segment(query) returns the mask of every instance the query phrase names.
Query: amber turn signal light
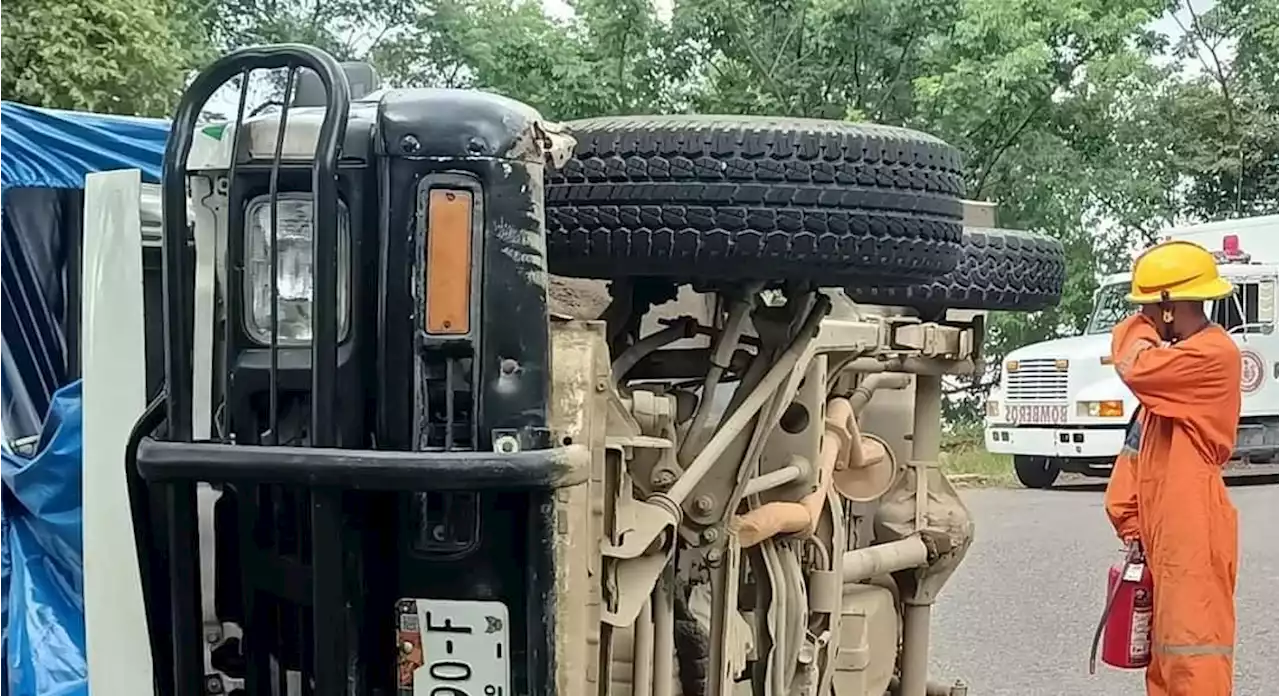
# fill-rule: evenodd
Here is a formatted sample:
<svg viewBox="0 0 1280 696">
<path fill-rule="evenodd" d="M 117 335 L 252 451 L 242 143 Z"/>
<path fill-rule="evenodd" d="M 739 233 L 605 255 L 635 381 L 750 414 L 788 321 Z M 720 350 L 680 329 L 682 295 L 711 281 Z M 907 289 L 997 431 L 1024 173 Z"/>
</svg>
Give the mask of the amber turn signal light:
<svg viewBox="0 0 1280 696">
<path fill-rule="evenodd" d="M 424 270 L 426 333 L 440 335 L 458 335 L 469 333 L 471 282 L 471 251 L 473 196 L 468 190 L 434 189 L 429 194 L 428 201 L 426 235 L 426 256 Z"/>
</svg>

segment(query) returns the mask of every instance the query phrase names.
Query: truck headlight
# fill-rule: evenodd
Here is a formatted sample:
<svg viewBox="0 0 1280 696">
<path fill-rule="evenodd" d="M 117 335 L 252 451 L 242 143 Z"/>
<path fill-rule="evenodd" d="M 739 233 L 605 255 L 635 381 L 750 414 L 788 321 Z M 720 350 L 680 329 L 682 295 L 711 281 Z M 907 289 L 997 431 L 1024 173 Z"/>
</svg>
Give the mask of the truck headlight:
<svg viewBox="0 0 1280 696">
<path fill-rule="evenodd" d="M 278 341 L 280 345 L 308 344 L 312 338 L 312 241 L 313 237 L 312 220 L 313 203 L 310 193 L 282 193 L 277 198 L 277 239 L 278 243 L 277 300 Z M 270 195 L 261 195 L 250 201 L 246 213 L 244 249 L 244 291 L 246 331 L 252 340 L 268 346 L 271 340 L 271 214 Z M 337 296 L 337 326 L 340 342 L 348 336 L 350 310 L 350 215 L 346 204 L 338 201 Z"/>
<path fill-rule="evenodd" d="M 1121 401 L 1082 401 L 1077 403 L 1077 414 L 1081 417 L 1124 417 L 1124 403 Z"/>
</svg>

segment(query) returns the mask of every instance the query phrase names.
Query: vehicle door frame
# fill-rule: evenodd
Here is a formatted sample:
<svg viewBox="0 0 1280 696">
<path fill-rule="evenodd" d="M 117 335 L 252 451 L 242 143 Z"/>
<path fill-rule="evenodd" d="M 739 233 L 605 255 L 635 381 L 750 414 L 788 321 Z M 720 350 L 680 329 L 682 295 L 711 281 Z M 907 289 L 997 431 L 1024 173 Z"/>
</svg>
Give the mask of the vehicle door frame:
<svg viewBox="0 0 1280 696">
<path fill-rule="evenodd" d="M 1245 365 L 1242 377 L 1242 417 L 1277 416 L 1276 404 L 1280 402 L 1280 335 L 1277 331 L 1276 293 L 1277 277 L 1274 269 L 1267 271 L 1260 268 L 1241 272 L 1228 272 L 1223 275 L 1236 286 L 1237 292 L 1230 298 L 1207 303 L 1210 316 L 1217 318 L 1217 302 L 1233 302 L 1242 320 L 1241 325 L 1225 328 L 1240 348 Z M 1242 289 L 1249 285 L 1257 285 L 1256 304 L 1257 321 L 1249 323 L 1248 296 Z M 1247 391 L 1249 370 L 1260 370 L 1261 374 L 1257 387 Z M 1249 331 L 1258 327 L 1260 331 Z"/>
</svg>

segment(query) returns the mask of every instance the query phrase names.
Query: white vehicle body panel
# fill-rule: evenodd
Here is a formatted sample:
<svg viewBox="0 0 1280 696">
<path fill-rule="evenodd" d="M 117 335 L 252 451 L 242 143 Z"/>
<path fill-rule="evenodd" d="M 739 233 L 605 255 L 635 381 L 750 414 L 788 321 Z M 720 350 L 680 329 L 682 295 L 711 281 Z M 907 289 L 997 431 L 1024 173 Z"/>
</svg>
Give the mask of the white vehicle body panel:
<svg viewBox="0 0 1280 696">
<path fill-rule="evenodd" d="M 84 203 L 83 296 L 82 312 L 83 438 L 83 550 L 84 576 L 93 580 L 84 584 L 86 642 L 90 693 L 100 696 L 131 696 L 154 693 L 152 663 L 136 548 L 121 541 L 133 539 L 133 526 L 123 466 L 126 445 L 134 424 L 144 409 L 146 383 L 142 259 L 141 173 L 133 170 L 88 174 L 86 179 Z"/>
<path fill-rule="evenodd" d="M 1065 338 L 1032 345 L 1010 353 L 1002 370 L 1001 387 L 992 393 L 991 401 L 998 405 L 997 412 L 989 414 L 986 437 L 988 450 L 996 453 L 1067 458 L 1112 458 L 1120 451 L 1129 420 L 1137 405 L 1137 400 L 1119 379 L 1111 366 L 1103 364 L 1102 357 L 1109 355 L 1110 335 L 1103 334 Z M 1042 423 L 1043 427 L 1012 427 L 1017 419 L 1011 411 L 1024 406 L 1059 406 L 1063 419 L 1058 422 Z M 1121 401 L 1125 405 L 1119 417 L 1081 417 L 1074 404 L 1079 401 Z M 1019 368 L 1014 379 L 1009 378 L 1008 362 L 1019 362 Z M 1063 360 L 1067 360 L 1065 370 L 1056 366 Z"/>
<path fill-rule="evenodd" d="M 993 391 L 987 406 L 985 445 L 993 453 L 1060 459 L 1069 468 L 1084 470 L 1109 467 L 1122 448 L 1128 426 L 1138 406 L 1137 399 L 1121 381 L 1109 362 L 1111 324 L 1133 310 L 1122 300 L 1130 282 L 1128 273 L 1105 277 L 1095 300 L 1094 315 L 1084 335 L 1036 343 L 1011 352 L 1002 367 L 1000 386 Z M 1219 272 L 1238 287 L 1236 296 L 1222 302 L 1236 304 L 1205 303 L 1211 317 L 1228 327 L 1241 350 L 1243 363 L 1241 448 L 1268 450 L 1274 441 L 1280 404 L 1280 337 L 1276 327 L 1277 260 L 1280 255 L 1280 215 L 1236 221 L 1227 221 L 1171 230 L 1164 237 L 1192 241 L 1214 251 L 1222 250 L 1225 237 L 1235 234 L 1241 251 L 1249 255 L 1248 261 L 1221 263 Z M 1124 406 L 1116 414 L 1090 416 L 1086 403 L 1118 402 Z"/>
<path fill-rule="evenodd" d="M 126 441 L 146 405 L 145 329 L 142 248 L 160 246 L 160 186 L 142 183 L 137 169 L 88 174 L 84 200 L 83 324 L 84 436 L 83 474 L 84 498 L 85 574 L 95 580 L 85 584 L 85 611 L 90 693 L 105 696 L 129 696 L 152 692 L 152 657 L 147 632 L 136 551 L 132 543 L 122 549 L 119 539 L 133 537 L 131 513 L 122 464 Z M 193 429 L 199 438 L 211 435 L 212 344 L 214 301 L 213 228 L 197 225 L 193 227 L 196 256 L 194 304 Z M 211 577 L 203 577 L 206 621 L 213 614 Z M 212 547 L 204 548 L 211 539 L 202 538 L 202 567 L 212 568 Z M 202 530 L 212 522 L 212 510 L 201 509 Z M 201 483 L 199 492 L 203 503 L 212 491 Z M 206 673 L 216 674 L 206 663 Z"/>
<path fill-rule="evenodd" d="M 1161 235 L 1164 239 L 1191 241 L 1210 250 L 1218 250 L 1222 248 L 1224 238 L 1229 235 L 1234 235 L 1238 238 L 1241 248 L 1251 255 L 1253 262 L 1264 263 L 1280 263 L 1280 214 L 1241 219 L 1218 221 L 1170 229 Z"/>
</svg>

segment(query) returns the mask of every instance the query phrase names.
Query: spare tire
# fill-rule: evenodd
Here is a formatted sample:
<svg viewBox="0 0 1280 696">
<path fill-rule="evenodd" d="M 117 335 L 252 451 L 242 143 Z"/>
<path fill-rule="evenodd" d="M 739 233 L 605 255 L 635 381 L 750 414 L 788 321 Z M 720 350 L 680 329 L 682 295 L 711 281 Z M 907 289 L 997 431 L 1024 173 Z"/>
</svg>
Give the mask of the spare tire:
<svg viewBox="0 0 1280 696">
<path fill-rule="evenodd" d="M 818 120 L 738 116 L 645 116 L 589 119 L 567 124 L 577 141 L 574 155 L 562 168 L 547 172 L 545 203 L 548 259 L 551 272 L 576 277 L 656 276 L 685 280 L 794 280 L 825 284 L 928 281 L 954 269 L 960 250 L 963 184 L 960 152 L 936 138 L 906 129 Z"/>
<path fill-rule="evenodd" d="M 971 228 L 964 231 L 962 256 L 956 270 L 931 282 L 912 285 L 879 287 L 860 284 L 845 286 L 846 294 L 856 303 L 912 307 L 924 314 L 933 314 L 946 309 L 1036 311 L 1056 305 L 1060 299 L 1066 275 L 1065 255 L 1061 242 L 1050 237 L 1026 231 Z"/>
</svg>

